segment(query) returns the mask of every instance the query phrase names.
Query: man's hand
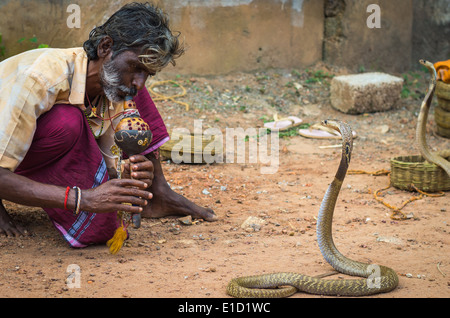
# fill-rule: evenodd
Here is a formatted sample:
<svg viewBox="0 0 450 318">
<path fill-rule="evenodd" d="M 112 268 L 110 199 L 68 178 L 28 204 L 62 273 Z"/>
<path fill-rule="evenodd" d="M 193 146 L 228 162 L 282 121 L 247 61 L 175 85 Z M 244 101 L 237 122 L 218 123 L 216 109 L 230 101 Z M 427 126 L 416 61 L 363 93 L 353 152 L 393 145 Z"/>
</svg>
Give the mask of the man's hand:
<svg viewBox="0 0 450 318">
<path fill-rule="evenodd" d="M 134 155 L 129 158 L 129 163 L 124 164 L 124 170 L 121 178 L 128 178 L 142 181 L 148 184 L 149 188 L 152 184 L 154 176 L 154 167 L 152 162 L 146 157 L 142 155 Z M 130 175 L 130 169 L 131 171 L 131 178 Z"/>
<path fill-rule="evenodd" d="M 29 235 L 29 234 L 26 229 L 19 225 L 14 223 L 14 222 L 7 212 L 3 205 L 3 204 L 0 200 L 0 236 L 4 235 L 7 236 L 22 236 Z"/>
<path fill-rule="evenodd" d="M 124 179 L 112 179 L 95 188 L 82 190 L 81 210 L 97 213 L 107 213 L 115 211 L 124 211 L 130 213 L 141 213 L 144 207 L 148 204 L 148 200 L 153 197 L 152 193 L 147 192 L 148 184 L 140 180 Z"/>
<path fill-rule="evenodd" d="M 146 157 L 142 155 L 134 155 L 129 158 L 129 163 L 124 164 L 124 169 L 121 179 L 114 179 L 107 182 L 94 189 L 87 190 L 83 190 L 83 199 L 86 191 L 87 199 L 83 204 L 81 208 L 91 212 L 102 213 L 114 211 L 123 211 L 131 213 L 141 213 L 144 207 L 148 204 L 148 200 L 154 196 L 147 190 L 152 184 L 154 176 L 154 167 L 152 162 Z"/>
</svg>

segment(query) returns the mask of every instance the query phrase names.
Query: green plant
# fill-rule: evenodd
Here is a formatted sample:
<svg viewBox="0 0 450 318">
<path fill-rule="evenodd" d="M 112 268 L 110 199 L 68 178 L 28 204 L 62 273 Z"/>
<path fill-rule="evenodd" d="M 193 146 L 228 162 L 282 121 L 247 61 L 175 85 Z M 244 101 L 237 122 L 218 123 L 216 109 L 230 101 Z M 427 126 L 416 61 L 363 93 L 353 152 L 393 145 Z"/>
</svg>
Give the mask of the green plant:
<svg viewBox="0 0 450 318">
<path fill-rule="evenodd" d="M 292 127 L 286 130 L 280 131 L 279 132 L 279 137 L 282 138 L 286 138 L 284 139 L 291 137 L 300 135 L 299 134 L 299 129 L 305 129 L 309 127 L 311 125 L 307 123 L 304 123 L 298 126 Z"/>
<path fill-rule="evenodd" d="M 308 72 L 309 77 L 306 81 L 306 83 L 315 83 L 322 82 L 326 79 L 332 78 L 335 76 L 321 70 L 317 70 L 319 71 L 312 72 Z"/>
<path fill-rule="evenodd" d="M 18 43 L 22 43 L 27 42 L 32 44 L 33 48 L 47 48 L 50 46 L 47 44 L 43 44 L 45 43 L 38 44 L 38 40 L 36 36 L 33 36 L 33 37 L 27 40 L 26 39 L 25 37 L 20 38 L 18 41 Z"/>
<path fill-rule="evenodd" d="M 405 99 L 410 97 L 411 98 L 415 100 L 420 99 L 420 83 L 419 78 L 424 75 L 417 72 L 412 72 L 412 71 L 405 74 L 403 74 L 404 83 L 401 92 L 401 98 Z"/>
<path fill-rule="evenodd" d="M 300 72 L 298 70 L 294 69 L 295 70 L 292 70 L 291 74 L 294 76 L 298 77 L 296 78 L 301 78 L 302 76 Z"/>
<path fill-rule="evenodd" d="M 0 32 L 0 60 L 2 60 L 5 56 L 5 52 L 6 48 L 5 47 L 2 43 L 2 35 Z"/>
<path fill-rule="evenodd" d="M 26 42 L 27 43 L 31 43 L 32 47 L 29 49 L 40 48 L 47 48 L 50 46 L 47 44 L 42 43 L 38 44 L 38 40 L 36 36 L 34 36 L 28 40 L 24 37 L 18 40 L 18 43 L 22 43 Z M 2 43 L 2 35 L 0 32 L 0 61 L 4 59 L 6 56 L 6 49 L 4 45 Z"/>
<path fill-rule="evenodd" d="M 298 136 L 299 134 L 299 129 L 305 129 L 307 128 L 311 125 L 307 123 L 304 123 L 298 126 L 292 127 L 286 130 L 278 131 L 278 135 L 280 138 L 287 139 L 291 137 Z M 271 134 L 271 129 L 267 128 L 266 129 L 263 133 L 263 135 L 267 134 Z M 264 123 L 271 121 L 266 117 L 268 116 L 264 116 L 259 119 L 263 119 Z M 260 135 L 259 135 L 255 137 L 259 139 Z"/>
</svg>

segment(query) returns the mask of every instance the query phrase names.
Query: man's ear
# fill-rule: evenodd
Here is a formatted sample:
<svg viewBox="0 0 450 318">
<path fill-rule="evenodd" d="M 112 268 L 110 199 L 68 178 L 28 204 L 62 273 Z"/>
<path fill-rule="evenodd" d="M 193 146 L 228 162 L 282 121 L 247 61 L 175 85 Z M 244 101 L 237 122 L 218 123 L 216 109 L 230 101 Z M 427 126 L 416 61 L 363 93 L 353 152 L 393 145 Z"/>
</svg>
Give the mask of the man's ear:
<svg viewBox="0 0 450 318">
<path fill-rule="evenodd" d="M 112 38 L 109 36 L 105 36 L 100 42 L 97 48 L 97 54 L 99 58 L 104 58 L 110 54 L 112 52 L 113 42 Z"/>
</svg>

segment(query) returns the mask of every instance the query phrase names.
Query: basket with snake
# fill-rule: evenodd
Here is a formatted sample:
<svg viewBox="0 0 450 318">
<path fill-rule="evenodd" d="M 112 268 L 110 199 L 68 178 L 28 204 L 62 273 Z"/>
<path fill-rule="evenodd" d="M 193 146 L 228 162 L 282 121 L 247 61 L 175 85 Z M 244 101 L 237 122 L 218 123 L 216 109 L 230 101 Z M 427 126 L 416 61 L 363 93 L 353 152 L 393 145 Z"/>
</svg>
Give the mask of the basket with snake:
<svg viewBox="0 0 450 318">
<path fill-rule="evenodd" d="M 423 191 L 430 192 L 446 191 L 450 190 L 450 149 L 437 152 L 432 152 L 426 141 L 426 127 L 428 115 L 435 90 L 437 82 L 436 81 L 437 75 L 433 63 L 420 59 L 420 63 L 427 67 L 431 75 L 428 91 L 421 105 L 416 130 L 416 141 L 421 155 L 395 157 L 391 159 L 391 184 L 395 187 L 404 190 L 411 190 L 413 185 L 418 189 Z"/>
</svg>

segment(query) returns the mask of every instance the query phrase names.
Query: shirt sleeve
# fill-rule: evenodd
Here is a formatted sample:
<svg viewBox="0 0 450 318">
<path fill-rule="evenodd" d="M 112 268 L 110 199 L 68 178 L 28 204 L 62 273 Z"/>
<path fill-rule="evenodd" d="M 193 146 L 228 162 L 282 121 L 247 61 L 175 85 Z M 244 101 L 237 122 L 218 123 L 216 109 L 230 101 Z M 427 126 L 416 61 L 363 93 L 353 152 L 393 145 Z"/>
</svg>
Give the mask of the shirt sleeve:
<svg viewBox="0 0 450 318">
<path fill-rule="evenodd" d="M 24 72 L 17 75 L 13 78 L 3 79 L 3 83 L 0 87 L 0 167 L 14 171 L 26 155 L 32 141 L 36 127 L 38 117 L 52 107 L 56 99 L 56 87 L 49 87 L 44 79 L 35 74 Z"/>
</svg>

